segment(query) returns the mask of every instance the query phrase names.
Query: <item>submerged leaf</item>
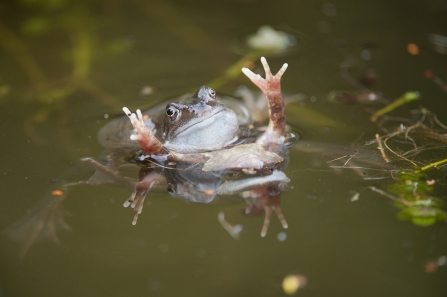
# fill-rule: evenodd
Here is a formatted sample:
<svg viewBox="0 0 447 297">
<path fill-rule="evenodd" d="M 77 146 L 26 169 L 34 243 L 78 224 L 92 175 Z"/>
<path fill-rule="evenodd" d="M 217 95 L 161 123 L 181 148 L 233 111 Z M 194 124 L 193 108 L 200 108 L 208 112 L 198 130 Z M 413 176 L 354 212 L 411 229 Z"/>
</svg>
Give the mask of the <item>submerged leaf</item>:
<svg viewBox="0 0 447 297">
<path fill-rule="evenodd" d="M 421 206 L 412 206 L 402 210 L 402 211 L 398 213 L 398 219 L 403 220 L 411 220 L 415 225 L 424 227 L 429 226 L 433 224 L 437 221 L 446 220 L 446 213 L 438 208 Z"/>
<path fill-rule="evenodd" d="M 410 198 L 419 195 L 420 194 L 424 194 L 429 192 L 433 190 L 433 185 L 428 185 L 427 183 L 423 182 L 416 182 L 409 180 L 405 180 L 393 184 L 389 186 L 387 190 L 391 193 L 395 194 L 399 194 L 403 196 L 408 200 L 407 198 L 409 198 L 411 199 L 409 200 L 414 200 Z"/>
<path fill-rule="evenodd" d="M 412 171 L 402 170 L 398 172 L 397 176 L 399 180 L 412 180 L 416 181 L 423 180 L 427 179 L 427 175 L 424 173 L 418 170 Z"/>
</svg>

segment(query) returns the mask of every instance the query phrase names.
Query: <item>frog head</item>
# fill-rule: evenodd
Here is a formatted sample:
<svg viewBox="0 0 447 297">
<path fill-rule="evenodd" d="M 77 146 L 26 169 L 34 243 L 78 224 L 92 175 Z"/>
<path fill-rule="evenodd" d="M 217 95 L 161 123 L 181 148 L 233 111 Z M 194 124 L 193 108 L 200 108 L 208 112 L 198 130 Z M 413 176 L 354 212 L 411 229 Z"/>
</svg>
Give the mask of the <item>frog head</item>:
<svg viewBox="0 0 447 297">
<path fill-rule="evenodd" d="M 163 130 L 162 137 L 166 148 L 170 150 L 182 153 L 199 152 L 209 151 L 219 149 L 232 142 L 237 138 L 238 130 L 238 121 L 235 113 L 217 100 L 215 91 L 211 88 L 202 85 L 197 91 L 189 100 L 182 102 L 175 102 L 167 104 L 163 125 Z"/>
</svg>

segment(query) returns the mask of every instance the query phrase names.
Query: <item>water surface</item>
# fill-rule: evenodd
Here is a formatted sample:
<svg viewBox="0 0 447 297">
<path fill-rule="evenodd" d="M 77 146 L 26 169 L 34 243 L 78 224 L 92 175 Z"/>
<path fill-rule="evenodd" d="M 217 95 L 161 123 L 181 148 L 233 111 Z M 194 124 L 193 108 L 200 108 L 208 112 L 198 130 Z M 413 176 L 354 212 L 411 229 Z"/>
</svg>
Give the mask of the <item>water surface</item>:
<svg viewBox="0 0 447 297">
<path fill-rule="evenodd" d="M 345 148 L 361 137 L 371 140 L 380 130 L 369 121 L 370 113 L 381 105 L 335 104 L 325 99 L 331 90 L 356 90 L 339 76 L 339 65 L 349 56 L 362 62 L 353 72 L 371 68 L 378 74 L 379 83 L 373 88 L 392 100 L 409 90 L 421 91 L 421 100 L 396 112 L 396 116 L 409 117 L 409 109 L 423 106 L 437 112 L 440 120 L 446 122 L 447 93 L 423 75 L 427 69 L 447 81 L 447 55 L 434 51 L 428 34 L 447 35 L 447 5 L 445 1 L 332 1 L 289 1 L 88 1 L 59 1 L 61 5 L 39 4 L 0 4 L 0 18 L 2 46 L 0 50 L 0 85 L 10 86 L 10 92 L 0 97 L 1 173 L 0 228 L 5 229 L 25 215 L 50 187 L 83 158 L 100 156 L 102 149 L 95 138 L 98 130 L 126 106 L 132 109 L 148 107 L 165 98 L 195 89 L 219 76 L 242 56 L 232 46 L 247 29 L 265 25 L 288 27 L 305 46 L 286 56 L 268 58 L 275 71 L 286 61 L 290 65 L 283 79 L 283 91 L 290 94 L 303 93 L 307 99 L 288 108 L 289 123 L 306 139 Z M 130 195 L 131 187 L 104 186 L 79 186 L 71 192 L 63 207 L 72 215 L 66 218 L 73 232 L 59 231 L 60 244 L 39 240 L 21 260 L 20 244 L 3 234 L 0 243 L 0 296 L 114 296 L 135 295 L 176 296 L 285 296 L 280 283 L 289 273 L 299 273 L 308 277 L 309 285 L 296 294 L 310 296 L 446 296 L 447 267 L 440 267 L 434 274 L 423 271 L 425 264 L 447 254 L 446 226 L 444 221 L 424 228 L 396 219 L 398 209 L 387 199 L 369 190 L 367 186 L 385 187 L 393 182 L 388 173 L 385 180 L 366 181 L 351 170 L 336 172 L 327 168 L 321 156 L 303 153 L 292 147 L 286 173 L 291 180 L 288 191 L 282 194 L 281 207 L 290 227 L 285 231 L 274 216 L 266 238 L 259 237 L 263 218 L 242 216 L 246 202 L 237 195 L 219 197 L 209 204 L 196 204 L 173 198 L 163 190 L 149 193 L 144 211 L 135 227 L 131 225 L 132 211 L 122 208 L 122 202 Z M 85 83 L 62 99 L 53 93 L 36 96 L 35 91 L 44 80 L 57 89 L 72 75 Z M 338 125 L 314 124 L 293 112 L 303 106 L 335 120 Z M 45 77 L 35 73 L 25 58 L 25 69 L 19 60 L 26 56 L 18 47 L 9 49 L 10 33 L 19 38 Z M 245 226 L 240 240 L 234 240 L 219 224 L 217 217 L 223 210 L 229 222 Z M 216 91 L 230 93 L 240 84 L 250 85 L 243 76 Z M 74 171 L 77 180 L 87 179 L 92 172 L 83 167 Z M 408 43 L 416 43 L 421 51 L 417 56 L 407 53 Z M 444 180 L 433 194 L 445 201 Z M 73 68 L 73 52 L 77 48 L 81 64 Z M 140 91 L 146 86 L 154 87 L 154 94 L 142 96 Z M 432 177 L 442 179 L 445 173 L 435 170 Z M 349 201 L 355 191 L 361 194 L 358 201 Z M 282 241 L 277 238 L 282 231 L 288 236 Z M 428 160 L 446 158 L 445 153 Z"/>
</svg>

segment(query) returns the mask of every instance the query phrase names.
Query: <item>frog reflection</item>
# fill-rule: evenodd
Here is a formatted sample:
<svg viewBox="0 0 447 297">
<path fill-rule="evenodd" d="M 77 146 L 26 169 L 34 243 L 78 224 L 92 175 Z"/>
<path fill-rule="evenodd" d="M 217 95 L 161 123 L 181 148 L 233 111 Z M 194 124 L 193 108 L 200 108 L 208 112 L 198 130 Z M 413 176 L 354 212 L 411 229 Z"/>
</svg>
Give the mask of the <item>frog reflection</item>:
<svg viewBox="0 0 447 297">
<path fill-rule="evenodd" d="M 149 190 L 163 179 L 163 183 L 166 184 L 167 191 L 174 197 L 181 198 L 197 203 L 209 203 L 213 201 L 216 196 L 240 194 L 246 199 L 249 204 L 243 213 L 249 214 L 255 209 L 261 209 L 265 210 L 265 216 L 264 225 L 261 232 L 261 236 L 265 237 L 269 225 L 271 214 L 274 208 L 284 228 L 288 227 L 280 208 L 281 191 L 287 186 L 289 179 L 280 168 L 274 170 L 269 174 L 260 174 L 248 176 L 244 175 L 240 175 L 228 177 L 228 172 L 206 172 L 199 169 L 189 168 L 190 164 L 177 164 L 175 169 L 162 168 L 151 165 L 143 165 L 140 170 L 139 179 L 131 196 L 124 204 L 125 207 L 131 205 L 135 210 L 134 218 L 132 223 L 136 225 L 138 217 L 142 210 L 144 203 L 145 196 Z"/>
<path fill-rule="evenodd" d="M 28 249 L 39 236 L 48 233 L 57 241 L 56 227 L 70 228 L 65 224 L 62 205 L 69 187 L 80 184 L 95 184 L 113 182 L 129 182 L 129 178 L 122 175 L 121 171 L 129 166 L 129 157 L 133 155 L 132 159 L 141 166 L 139 178 L 130 197 L 123 205 L 134 207 L 133 224 L 136 224 L 138 216 L 142 211 L 146 195 L 155 185 L 167 182 L 169 191 L 173 194 L 196 202 L 211 202 L 216 195 L 234 194 L 242 191 L 257 190 L 266 202 L 272 196 L 279 210 L 279 192 L 275 190 L 272 195 L 270 189 L 282 189 L 289 180 L 282 170 L 286 162 L 287 146 L 294 137 L 285 134 L 285 124 L 284 105 L 280 85 L 280 79 L 287 67 L 286 63 L 275 76 L 271 73 L 266 60 L 261 58 L 266 74 L 265 80 L 247 69 L 242 70 L 265 95 L 269 109 L 269 123 L 266 131 L 259 131 L 252 125 L 248 110 L 242 104 L 229 100 L 225 106 L 217 100 L 214 90 L 203 86 L 188 100 L 169 104 L 162 108 L 158 107 L 143 113 L 139 110 L 132 114 L 127 108 L 123 108 L 130 121 L 126 118 L 114 120 L 100 131 L 99 140 L 104 147 L 110 151 L 108 164 L 104 165 L 90 158 L 85 159 L 96 167 L 96 172 L 88 181 L 75 183 L 63 184 L 55 196 L 53 191 L 36 211 L 32 213 L 27 221 L 12 228 L 11 237 L 25 237 L 24 251 Z M 265 209 L 272 209 L 271 204 L 264 202 Z M 228 178 L 236 174 L 238 178 Z M 269 221 L 269 212 L 265 220 Z M 264 223 L 263 236 L 266 231 Z M 278 213 L 283 222 L 282 214 Z"/>
</svg>

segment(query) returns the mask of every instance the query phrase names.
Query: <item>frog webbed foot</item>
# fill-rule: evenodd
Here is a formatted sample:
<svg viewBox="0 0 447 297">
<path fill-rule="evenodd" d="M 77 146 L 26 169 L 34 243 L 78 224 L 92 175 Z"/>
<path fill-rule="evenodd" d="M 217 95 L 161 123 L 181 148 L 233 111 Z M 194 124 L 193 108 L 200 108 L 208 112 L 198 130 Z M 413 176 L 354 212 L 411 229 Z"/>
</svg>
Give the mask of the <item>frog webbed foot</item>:
<svg viewBox="0 0 447 297">
<path fill-rule="evenodd" d="M 152 187 L 160 181 L 161 175 L 159 171 L 152 168 L 148 168 L 142 167 L 140 170 L 140 180 L 136 183 L 131 195 L 124 203 L 123 206 L 127 208 L 130 205 L 134 210 L 134 216 L 132 222 L 133 225 L 136 225 L 139 213 L 141 214 L 144 205 L 144 201 L 147 194 Z"/>
<path fill-rule="evenodd" d="M 265 71 L 265 79 L 258 74 L 257 75 L 247 68 L 242 68 L 243 73 L 268 97 L 268 93 L 277 92 L 281 92 L 280 84 L 280 80 L 282 76 L 288 67 L 287 63 L 283 64 L 283 65 L 276 75 L 272 74 L 269 66 L 265 58 L 261 57 L 261 62 Z"/>
<path fill-rule="evenodd" d="M 288 66 L 287 62 L 283 65 L 276 75 L 272 74 L 269 66 L 265 58 L 263 56 L 261 59 L 265 72 L 265 79 L 260 76 L 255 74 L 250 70 L 246 68 L 242 68 L 243 73 L 263 92 L 267 100 L 269 109 L 269 124 L 267 129 L 263 135 L 256 141 L 261 145 L 266 149 L 271 150 L 274 148 L 270 148 L 270 144 L 275 143 L 283 143 L 283 136 L 285 129 L 285 118 L 284 101 L 282 97 L 280 80 Z"/>
<path fill-rule="evenodd" d="M 167 152 L 161 142 L 156 138 L 151 130 L 145 125 L 144 118 L 141 112 L 138 108 L 135 113 L 131 113 L 127 107 L 123 107 L 123 111 L 129 118 L 135 130 L 135 134 L 131 135 L 131 139 L 136 141 L 142 150 L 143 154 L 150 155 L 164 154 Z"/>
</svg>

